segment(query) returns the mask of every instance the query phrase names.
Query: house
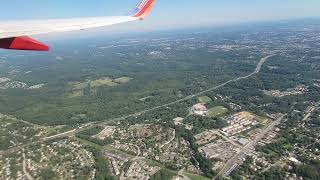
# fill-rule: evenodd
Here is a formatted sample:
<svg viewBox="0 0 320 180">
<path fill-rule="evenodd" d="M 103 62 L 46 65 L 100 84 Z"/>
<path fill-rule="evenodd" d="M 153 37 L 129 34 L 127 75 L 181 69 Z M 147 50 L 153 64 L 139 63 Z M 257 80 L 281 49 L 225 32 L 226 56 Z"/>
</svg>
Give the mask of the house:
<svg viewBox="0 0 320 180">
<path fill-rule="evenodd" d="M 200 103 L 193 105 L 192 110 L 193 114 L 197 115 L 204 116 L 208 115 L 208 110 L 206 106 L 204 105 L 206 104 Z"/>
</svg>

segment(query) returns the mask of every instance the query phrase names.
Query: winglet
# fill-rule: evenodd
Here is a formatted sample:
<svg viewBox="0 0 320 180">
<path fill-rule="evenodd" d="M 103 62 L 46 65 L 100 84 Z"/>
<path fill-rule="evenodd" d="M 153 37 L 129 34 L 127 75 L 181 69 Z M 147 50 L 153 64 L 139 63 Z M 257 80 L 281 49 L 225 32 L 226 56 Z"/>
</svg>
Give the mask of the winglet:
<svg viewBox="0 0 320 180">
<path fill-rule="evenodd" d="M 18 36 L 20 37 L 16 37 L 6 38 L 0 39 L 0 48 L 8 49 L 21 50 L 25 50 L 44 51 L 48 51 L 49 49 L 50 48 L 46 45 L 27 36 Z"/>
<path fill-rule="evenodd" d="M 144 19 L 151 11 L 155 3 L 155 0 L 142 0 L 136 7 L 133 11 L 132 14 L 133 17 L 136 17 L 140 19 Z"/>
</svg>

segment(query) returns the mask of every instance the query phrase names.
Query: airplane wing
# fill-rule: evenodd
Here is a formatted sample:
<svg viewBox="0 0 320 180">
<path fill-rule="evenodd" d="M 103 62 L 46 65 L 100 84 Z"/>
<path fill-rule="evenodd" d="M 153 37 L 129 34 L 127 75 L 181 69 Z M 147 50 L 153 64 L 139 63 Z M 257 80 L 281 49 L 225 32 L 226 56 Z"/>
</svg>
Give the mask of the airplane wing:
<svg viewBox="0 0 320 180">
<path fill-rule="evenodd" d="M 127 16 L 113 16 L 99 17 L 83 18 L 63 19 L 41 20 L 15 21 L 10 21 L 0 22 L 0 48 L 6 49 L 25 50 L 46 51 L 50 50 L 48 46 L 27 36 L 31 35 L 44 34 L 48 33 L 61 32 L 74 31 L 100 27 L 108 26 L 116 24 L 144 19 L 150 12 L 156 0 L 142 0 L 135 8 L 131 14 Z"/>
</svg>

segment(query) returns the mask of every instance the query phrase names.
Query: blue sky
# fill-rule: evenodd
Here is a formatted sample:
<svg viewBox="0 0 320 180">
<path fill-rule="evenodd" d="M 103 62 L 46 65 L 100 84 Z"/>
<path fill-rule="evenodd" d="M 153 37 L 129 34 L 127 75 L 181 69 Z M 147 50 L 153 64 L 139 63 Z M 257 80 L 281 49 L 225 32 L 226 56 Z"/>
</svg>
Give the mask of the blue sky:
<svg viewBox="0 0 320 180">
<path fill-rule="evenodd" d="M 143 22 L 138 22 L 117 26 L 114 30 L 120 29 L 124 31 L 129 30 L 139 31 L 159 29 L 180 28 L 184 27 L 216 25 L 265 20 L 289 19 L 314 16 L 320 16 L 320 0 L 157 0 L 155 8 L 151 16 Z M 76 17 L 115 15 L 120 15 L 128 13 L 136 4 L 140 0 L 8 0 L 1 2 L 0 20 L 15 19 L 36 19 Z"/>
</svg>

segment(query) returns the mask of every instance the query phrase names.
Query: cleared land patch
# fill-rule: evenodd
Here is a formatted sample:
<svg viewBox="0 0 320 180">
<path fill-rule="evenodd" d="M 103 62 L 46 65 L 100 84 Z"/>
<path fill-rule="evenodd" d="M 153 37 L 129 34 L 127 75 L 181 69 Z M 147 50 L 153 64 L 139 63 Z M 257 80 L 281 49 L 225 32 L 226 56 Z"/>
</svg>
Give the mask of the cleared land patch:
<svg viewBox="0 0 320 180">
<path fill-rule="evenodd" d="M 202 97 L 198 97 L 198 101 L 201 103 L 208 103 L 212 101 L 212 99 L 210 97 L 206 96 L 200 96 Z"/>
<path fill-rule="evenodd" d="M 183 174 L 187 176 L 192 180 L 211 180 L 209 178 L 199 175 L 187 173 L 185 173 Z"/>
<path fill-rule="evenodd" d="M 257 121 L 264 126 L 266 126 L 270 124 L 272 122 L 271 119 L 270 119 L 266 117 L 257 116 Z"/>
<path fill-rule="evenodd" d="M 133 78 L 125 77 L 119 77 L 121 78 L 117 78 L 113 80 L 115 82 L 121 84 L 127 83 Z"/>
<path fill-rule="evenodd" d="M 209 109 L 209 112 L 208 117 L 214 118 L 225 115 L 227 112 L 228 114 L 228 109 L 223 106 L 216 106 L 214 107 Z"/>
<path fill-rule="evenodd" d="M 110 86 L 110 87 L 114 86 L 118 86 L 118 85 L 127 83 L 133 78 L 125 77 L 115 78 L 115 79 L 108 77 L 101 77 L 101 78 L 94 80 L 88 80 L 84 82 L 70 82 L 69 85 L 71 86 L 71 90 L 69 92 L 68 97 L 72 98 L 75 97 L 79 97 L 84 95 L 84 92 L 85 88 L 90 88 L 90 89 L 102 86 Z"/>
<path fill-rule="evenodd" d="M 103 77 L 101 78 L 96 80 L 92 80 L 94 81 L 89 82 L 91 87 L 95 87 L 107 85 L 105 86 L 114 86 L 119 85 L 113 81 L 114 80 L 108 77 Z"/>
</svg>

